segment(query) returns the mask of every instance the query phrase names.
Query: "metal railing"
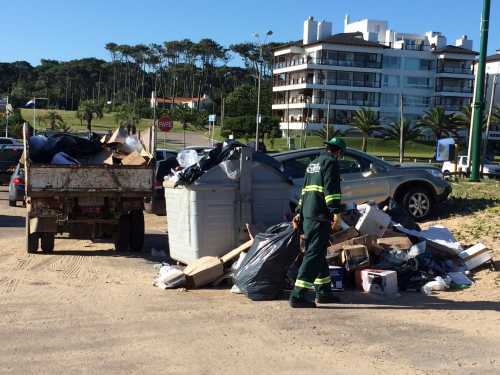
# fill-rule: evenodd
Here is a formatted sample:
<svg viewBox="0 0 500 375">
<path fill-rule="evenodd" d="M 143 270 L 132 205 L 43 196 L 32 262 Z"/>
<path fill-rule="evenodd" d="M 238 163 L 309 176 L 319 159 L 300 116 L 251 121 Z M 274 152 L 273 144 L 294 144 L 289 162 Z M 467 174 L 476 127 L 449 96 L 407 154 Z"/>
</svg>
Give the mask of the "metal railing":
<svg viewBox="0 0 500 375">
<path fill-rule="evenodd" d="M 471 67 L 460 67 L 442 66 L 438 66 L 437 71 L 439 73 L 445 73 L 464 74 L 473 74 Z"/>
</svg>

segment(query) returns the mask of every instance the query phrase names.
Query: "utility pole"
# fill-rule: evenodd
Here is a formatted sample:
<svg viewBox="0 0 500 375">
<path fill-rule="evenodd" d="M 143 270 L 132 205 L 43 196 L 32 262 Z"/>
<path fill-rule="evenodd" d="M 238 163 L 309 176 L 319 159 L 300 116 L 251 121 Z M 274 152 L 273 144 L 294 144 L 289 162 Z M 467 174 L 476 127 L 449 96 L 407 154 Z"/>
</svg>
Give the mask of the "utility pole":
<svg viewBox="0 0 500 375">
<path fill-rule="evenodd" d="M 481 146 L 482 126 L 483 96 L 484 98 L 484 82 L 488 37 L 490 10 L 490 0 L 483 0 L 483 9 L 481 21 L 481 29 L 480 52 L 477 76 L 475 86 L 475 93 L 472 111 L 472 118 L 471 125 L 472 129 L 471 148 L 471 170 L 470 181 L 475 182 L 480 180 L 479 175 L 480 159 L 481 155 L 480 150 Z"/>
<path fill-rule="evenodd" d="M 5 138 L 9 137 L 8 136 L 8 126 L 10 110 L 9 103 L 9 96 L 7 96 L 6 101 L 6 121 L 5 134 Z"/>
<path fill-rule="evenodd" d="M 403 163 L 403 159 L 404 131 L 404 111 L 403 96 L 404 95 L 400 94 L 400 142 L 399 159 L 399 163 L 401 164 Z"/>
<path fill-rule="evenodd" d="M 259 64 L 257 65 L 258 73 L 258 81 L 257 104 L 256 127 L 256 141 L 255 150 L 258 151 L 259 147 L 259 127 L 261 120 L 260 105 L 261 85 L 261 81 L 263 61 L 263 45 L 269 36 L 270 36 L 274 33 L 271 31 L 266 32 L 266 38 L 263 43 L 260 41 L 258 33 L 254 33 L 254 37 L 257 38 L 258 43 L 259 47 Z"/>
<path fill-rule="evenodd" d="M 330 109 L 330 101 L 329 99 L 327 106 L 327 110 L 326 127 L 326 141 L 329 141 L 329 127 Z"/>
</svg>

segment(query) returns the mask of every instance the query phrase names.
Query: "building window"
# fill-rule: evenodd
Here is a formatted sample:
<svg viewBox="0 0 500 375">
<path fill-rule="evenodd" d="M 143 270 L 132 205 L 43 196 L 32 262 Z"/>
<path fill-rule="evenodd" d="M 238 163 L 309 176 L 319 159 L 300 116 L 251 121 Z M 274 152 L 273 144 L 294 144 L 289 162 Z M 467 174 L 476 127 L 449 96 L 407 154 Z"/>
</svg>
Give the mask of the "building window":
<svg viewBox="0 0 500 375">
<path fill-rule="evenodd" d="M 424 107 L 429 107 L 431 102 L 431 98 L 426 96 L 405 95 L 403 99 L 403 102 L 405 106 Z"/>
<path fill-rule="evenodd" d="M 417 70 L 424 71 L 433 70 L 434 68 L 434 60 L 415 58 L 405 58 L 404 62 L 404 66 L 406 70 Z"/>
<path fill-rule="evenodd" d="M 400 76 L 396 75 L 384 75 L 383 78 L 383 87 L 390 88 L 396 88 L 400 87 Z"/>
<path fill-rule="evenodd" d="M 384 93 L 382 94 L 381 95 L 381 105 L 386 106 L 397 106 L 399 105 L 400 95 L 398 94 L 394 94 Z"/>
<path fill-rule="evenodd" d="M 427 77 L 409 76 L 406 77 L 405 86 L 407 88 L 431 88 L 433 85 L 432 79 Z"/>
<path fill-rule="evenodd" d="M 383 63 L 384 61 L 384 68 L 391 69 L 400 69 L 401 65 L 401 58 L 397 56 L 384 56 Z"/>
</svg>

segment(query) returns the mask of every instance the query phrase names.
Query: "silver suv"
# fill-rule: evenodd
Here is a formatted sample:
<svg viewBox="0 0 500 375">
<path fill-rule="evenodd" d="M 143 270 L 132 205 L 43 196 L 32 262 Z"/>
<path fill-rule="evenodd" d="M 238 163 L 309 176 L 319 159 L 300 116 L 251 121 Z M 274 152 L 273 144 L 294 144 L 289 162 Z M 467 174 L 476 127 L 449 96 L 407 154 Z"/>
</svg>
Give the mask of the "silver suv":
<svg viewBox="0 0 500 375">
<path fill-rule="evenodd" d="M 439 169 L 429 166 L 402 166 L 390 164 L 378 158 L 353 149 L 347 148 L 343 158 L 339 161 L 342 180 L 341 184 L 343 203 L 360 203 L 366 201 L 382 202 L 391 197 L 409 212 L 415 219 L 420 220 L 428 218 L 438 203 L 446 199 L 451 191 L 451 186 L 443 177 L 442 173 Z M 272 156 L 281 163 L 281 169 L 294 183 L 295 188 L 292 201 L 297 203 L 304 181 L 305 169 L 309 163 L 323 152 L 324 148 L 311 148 L 274 154 Z"/>
</svg>

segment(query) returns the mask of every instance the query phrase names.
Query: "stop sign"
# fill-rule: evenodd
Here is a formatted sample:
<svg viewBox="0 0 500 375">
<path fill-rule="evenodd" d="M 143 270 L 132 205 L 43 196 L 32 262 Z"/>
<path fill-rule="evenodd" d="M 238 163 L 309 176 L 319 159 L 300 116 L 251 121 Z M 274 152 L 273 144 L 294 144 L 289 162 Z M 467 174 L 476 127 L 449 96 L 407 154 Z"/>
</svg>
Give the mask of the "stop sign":
<svg viewBox="0 0 500 375">
<path fill-rule="evenodd" d="M 165 132 L 169 132 L 173 127 L 173 123 L 171 119 L 169 117 L 165 116 L 163 118 L 162 116 L 159 120 L 158 126 L 160 131 Z"/>
</svg>

